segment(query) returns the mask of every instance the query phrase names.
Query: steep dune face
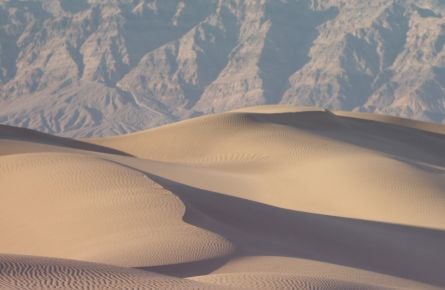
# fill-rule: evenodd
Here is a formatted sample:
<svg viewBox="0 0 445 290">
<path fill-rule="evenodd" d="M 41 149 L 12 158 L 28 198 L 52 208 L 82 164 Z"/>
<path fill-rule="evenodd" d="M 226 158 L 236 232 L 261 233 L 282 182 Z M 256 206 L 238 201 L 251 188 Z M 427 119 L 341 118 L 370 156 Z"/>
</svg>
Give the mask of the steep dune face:
<svg viewBox="0 0 445 290">
<path fill-rule="evenodd" d="M 439 0 L 384 0 L 368 1 L 234 0 L 78 1 L 72 2 L 63 0 L 27 1 L 2 1 L 0 8 L 0 122 L 47 132 L 79 137 L 120 134 L 139 130 L 192 116 L 263 104 L 299 104 L 336 109 L 383 113 L 443 123 L 445 115 L 445 28 L 445 7 Z"/>
<path fill-rule="evenodd" d="M 0 258 L 19 270 L 0 274 L 0 285 L 10 285 L 12 273 L 23 271 L 29 261 L 16 255 L 31 255 L 99 262 L 124 267 L 136 267 L 170 275 L 171 283 L 205 282 L 198 287 L 223 286 L 238 288 L 260 289 L 432 289 L 444 287 L 445 244 L 445 157 L 443 153 L 445 138 L 443 126 L 369 114 L 333 112 L 315 109 L 275 106 L 254 108 L 192 119 L 150 130 L 117 137 L 83 140 L 83 148 L 77 148 L 79 141 L 49 142 L 45 145 L 33 135 L 15 132 L 15 151 L 5 150 L 8 133 L 2 137 L 0 163 L 0 252 L 10 255 Z M 55 275 L 54 281 L 79 278 L 62 271 L 64 275 Z M 148 274 L 137 281 L 156 282 L 159 277 Z M 72 262 L 47 260 L 44 264 L 61 263 L 69 268 Z M 129 268 L 113 268 L 112 271 L 124 271 Z M 34 141 L 39 150 L 30 150 Z M 106 269 L 96 275 L 109 275 Z M 42 279 L 31 275 L 28 279 Z"/>
<path fill-rule="evenodd" d="M 0 243 L 1 252 L 78 259 L 134 267 L 182 263 L 217 257 L 230 253 L 231 247 L 230 243 L 221 237 L 181 222 L 185 209 L 179 199 L 141 173 L 94 157 L 73 154 L 41 153 L 5 156 L 1 157 L 2 215 L 1 229 L 8 233 Z M 19 210 L 11 204 L 22 205 Z M 29 176 L 24 183 L 23 176 Z"/>
<path fill-rule="evenodd" d="M 443 192 L 445 185 L 443 174 L 445 161 L 442 152 L 445 141 L 442 135 L 426 131 L 418 131 L 408 127 L 390 125 L 374 120 L 338 116 L 326 111 L 294 111 L 288 110 L 268 113 L 246 112 L 236 112 L 195 119 L 131 135 L 98 140 L 98 144 L 115 148 L 146 159 L 176 164 L 183 167 L 183 174 L 169 173 L 168 166 L 154 173 L 169 178 L 179 176 L 179 181 L 189 185 L 290 209 L 396 223 L 402 223 L 444 229 L 445 225 L 441 215 L 445 205 Z M 422 200 L 421 204 L 411 201 Z M 137 164 L 144 170 L 144 164 Z M 330 193 L 334 187 L 335 195 Z"/>
</svg>

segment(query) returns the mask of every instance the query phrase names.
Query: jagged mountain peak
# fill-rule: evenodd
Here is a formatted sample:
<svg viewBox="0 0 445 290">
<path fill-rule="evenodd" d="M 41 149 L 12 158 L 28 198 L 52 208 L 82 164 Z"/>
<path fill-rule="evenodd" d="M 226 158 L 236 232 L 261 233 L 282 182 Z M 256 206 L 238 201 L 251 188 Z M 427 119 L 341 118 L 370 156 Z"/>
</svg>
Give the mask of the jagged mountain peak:
<svg viewBox="0 0 445 290">
<path fill-rule="evenodd" d="M 73 136 L 109 135 L 130 132 L 197 115 L 228 110 L 246 106 L 277 103 L 318 106 L 328 108 L 382 113 L 438 122 L 445 121 L 445 5 L 440 1 L 388 0 L 364 1 L 332 0 L 323 1 L 275 0 L 192 0 L 188 1 L 172 0 L 93 0 L 71 1 L 65 0 L 27 1 L 0 1 L 0 122 L 32 128 L 47 132 Z"/>
</svg>

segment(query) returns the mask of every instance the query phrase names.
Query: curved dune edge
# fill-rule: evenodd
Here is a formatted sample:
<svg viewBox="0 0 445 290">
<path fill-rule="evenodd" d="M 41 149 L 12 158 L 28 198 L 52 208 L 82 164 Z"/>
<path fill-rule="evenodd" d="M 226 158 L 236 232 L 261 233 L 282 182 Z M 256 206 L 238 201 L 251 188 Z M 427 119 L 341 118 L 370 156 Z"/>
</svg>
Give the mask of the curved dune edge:
<svg viewBox="0 0 445 290">
<path fill-rule="evenodd" d="M 193 281 L 134 269 L 87 262 L 50 258 L 12 255 L 0 255 L 0 288 L 5 289 L 137 289 L 218 289 L 218 287 L 212 287 L 212 285 Z"/>
<path fill-rule="evenodd" d="M 14 262 L 14 254 L 72 259 L 159 272 L 183 281 L 183 277 L 213 285 L 255 289 L 309 288 L 314 289 L 430 289 L 445 287 L 445 250 L 445 154 L 445 136 L 442 127 L 425 123 L 358 113 L 334 113 L 319 109 L 273 106 L 247 109 L 198 118 L 128 135 L 79 142 L 48 137 L 9 127 L 4 132 L 0 129 L 0 252 Z M 69 279 L 77 280 L 77 272 L 73 271 Z M 1 272 L 0 281 L 8 278 Z M 40 283 L 41 276 L 31 283 Z"/>
<path fill-rule="evenodd" d="M 445 157 L 442 152 L 445 145 L 443 134 L 428 132 L 425 123 L 414 121 L 408 122 L 406 126 L 387 124 L 378 116 L 373 120 L 359 118 L 362 113 L 353 113 L 355 117 L 342 117 L 319 109 L 269 106 L 196 118 L 141 132 L 93 141 L 97 144 L 117 149 L 141 158 L 169 164 L 175 166 L 162 166 L 147 165 L 137 161 L 118 157 L 115 160 L 191 186 L 289 209 L 329 215 L 440 229 L 445 229 L 443 214 L 445 208 L 444 187 Z M 334 183 L 337 188 L 334 195 L 326 194 Z M 423 130 L 410 127 L 412 123 Z M 364 192 L 358 194 L 357 189 Z M 269 192 L 279 192 L 273 195 Z"/>
<path fill-rule="evenodd" d="M 134 269 L 81 261 L 51 258 L 16 255 L 0 255 L 0 266 L 2 270 L 0 277 L 0 287 L 7 289 L 86 289 L 129 289 L 133 288 L 144 289 L 278 289 L 441 289 L 405 279 L 400 279 L 364 271 L 359 271 L 352 269 L 343 269 L 338 266 L 309 262 L 309 267 L 316 265 L 310 274 L 301 274 L 281 273 L 276 271 L 268 272 L 252 272 L 221 273 L 192 277 L 187 279 L 170 276 Z M 289 259 L 282 259 L 278 257 L 270 257 L 273 263 L 280 260 L 282 266 L 290 266 Z M 261 257 L 258 262 L 268 262 L 267 257 Z M 244 266 L 251 267 L 252 263 L 248 262 Z M 353 281 L 350 276 L 355 277 L 357 281 Z M 240 266 L 234 266 L 232 270 L 236 269 Z"/>
<path fill-rule="evenodd" d="M 18 253 L 30 255 L 45 256 L 82 260 L 125 266 L 140 267 L 188 262 L 213 258 L 225 255 L 231 252 L 232 245 L 222 237 L 205 230 L 183 222 L 185 206 L 176 196 L 142 173 L 94 156 L 69 153 L 28 153 L 30 154 L 9 155 L 0 157 L 0 181 L 2 188 L 0 209 L 1 213 L 0 227 L 5 235 L 0 241 L 0 248 L 3 253 Z M 20 205 L 20 212 L 16 207 L 10 205 Z M 22 182 L 25 175 L 27 182 Z"/>
<path fill-rule="evenodd" d="M 369 283 L 365 283 L 358 281 L 342 280 L 323 277 L 309 277 L 292 274 L 274 273 L 267 272 L 263 273 L 239 273 L 215 274 L 198 277 L 193 277 L 192 280 L 221 286 L 232 287 L 239 289 L 340 289 L 349 290 L 358 289 L 417 289 L 440 289 L 417 283 L 411 282 L 399 287 L 392 284 L 382 284 L 379 280 Z"/>
<path fill-rule="evenodd" d="M 440 289 L 442 288 L 436 287 L 406 279 L 369 271 L 332 264 L 317 261 L 285 257 L 263 256 L 254 256 L 250 257 L 243 257 L 235 259 L 224 265 L 211 274 L 189 278 L 196 281 L 239 288 L 254 289 Z"/>
</svg>

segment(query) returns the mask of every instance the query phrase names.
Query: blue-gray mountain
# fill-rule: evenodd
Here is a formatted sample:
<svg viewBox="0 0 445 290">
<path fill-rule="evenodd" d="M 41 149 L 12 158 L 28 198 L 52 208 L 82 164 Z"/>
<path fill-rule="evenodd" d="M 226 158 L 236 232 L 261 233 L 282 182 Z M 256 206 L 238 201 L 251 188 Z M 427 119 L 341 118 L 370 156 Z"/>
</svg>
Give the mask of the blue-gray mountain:
<svg viewBox="0 0 445 290">
<path fill-rule="evenodd" d="M 445 123 L 445 2 L 441 0 L 189 0 L 44 0 L 38 1 L 0 0 L 0 123 L 22 126 L 68 136 L 99 136 L 130 132 L 197 115 L 228 110 L 246 106 L 276 103 L 317 106 L 333 109 L 374 112 Z"/>
</svg>

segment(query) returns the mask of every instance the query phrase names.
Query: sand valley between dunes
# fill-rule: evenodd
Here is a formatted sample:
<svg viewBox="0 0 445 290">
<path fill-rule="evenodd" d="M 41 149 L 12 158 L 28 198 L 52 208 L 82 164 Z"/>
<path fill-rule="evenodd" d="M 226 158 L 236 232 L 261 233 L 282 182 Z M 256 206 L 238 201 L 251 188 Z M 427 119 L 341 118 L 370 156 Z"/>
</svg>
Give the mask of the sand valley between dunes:
<svg viewBox="0 0 445 290">
<path fill-rule="evenodd" d="M 201 117 L 127 135 L 97 139 L 73 140 L 8 126 L 0 126 L 0 289 L 98 288 L 135 289 L 445 289 L 445 126 L 363 113 L 350 113 L 281 106 L 264 106 Z"/>
</svg>

